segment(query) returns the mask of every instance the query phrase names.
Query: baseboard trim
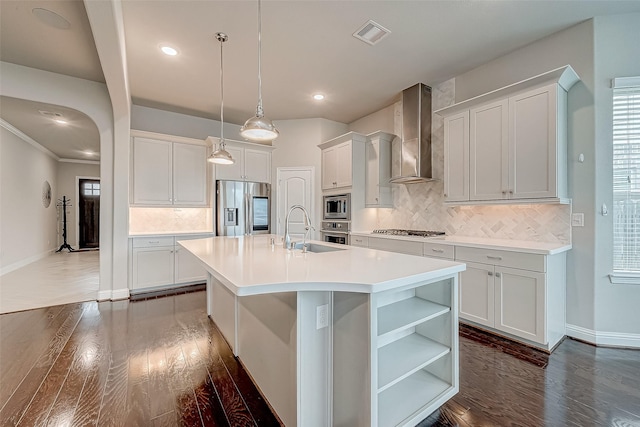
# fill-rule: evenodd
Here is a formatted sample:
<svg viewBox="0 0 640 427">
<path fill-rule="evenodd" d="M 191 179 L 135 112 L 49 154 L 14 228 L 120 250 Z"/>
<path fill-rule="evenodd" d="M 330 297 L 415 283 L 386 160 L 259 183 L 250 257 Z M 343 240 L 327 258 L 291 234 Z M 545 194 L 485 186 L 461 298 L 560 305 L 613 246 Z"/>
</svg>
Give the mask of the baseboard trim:
<svg viewBox="0 0 640 427">
<path fill-rule="evenodd" d="M 597 331 L 585 328 L 576 325 L 566 324 L 566 332 L 567 336 L 591 343 L 597 346 L 619 347 L 632 348 L 640 348 L 640 334 L 636 334 L 612 332 Z"/>
<path fill-rule="evenodd" d="M 128 299 L 130 294 L 129 293 L 129 289 L 127 288 L 124 288 L 120 289 L 116 289 L 111 292 L 111 300 L 117 300 Z"/>
<path fill-rule="evenodd" d="M 99 291 L 98 293 L 97 300 L 100 301 L 107 301 L 111 299 L 111 291 L 109 290 L 105 290 L 107 291 Z"/>
<path fill-rule="evenodd" d="M 0 269 L 0 276 L 2 276 L 25 266 L 29 264 L 44 258 L 53 252 L 56 249 L 54 248 L 47 250 L 43 252 L 21 260 L 8 265 Z"/>
</svg>

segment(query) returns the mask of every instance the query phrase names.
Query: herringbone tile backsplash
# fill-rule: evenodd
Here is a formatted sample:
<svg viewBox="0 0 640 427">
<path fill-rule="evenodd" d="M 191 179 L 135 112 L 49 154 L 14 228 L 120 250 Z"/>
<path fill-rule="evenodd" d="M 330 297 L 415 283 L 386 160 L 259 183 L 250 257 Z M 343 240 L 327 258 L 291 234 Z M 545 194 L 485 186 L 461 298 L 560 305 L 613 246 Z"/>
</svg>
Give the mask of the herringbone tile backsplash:
<svg viewBox="0 0 640 427">
<path fill-rule="evenodd" d="M 449 235 L 566 243 L 571 241 L 571 205 L 539 204 L 476 206 L 466 206 L 446 207 L 443 202 L 444 138 L 443 119 L 434 113 L 432 125 L 432 153 L 434 177 L 440 180 L 427 183 L 400 185 L 393 185 L 392 189 L 394 205 L 394 209 L 377 209 L 377 228 L 395 228 L 418 229 L 445 231 Z M 432 101 L 434 110 L 450 105 L 454 102 L 455 81 L 452 79 L 432 88 Z M 394 106 L 396 134 L 400 136 L 402 108 L 401 102 Z"/>
</svg>

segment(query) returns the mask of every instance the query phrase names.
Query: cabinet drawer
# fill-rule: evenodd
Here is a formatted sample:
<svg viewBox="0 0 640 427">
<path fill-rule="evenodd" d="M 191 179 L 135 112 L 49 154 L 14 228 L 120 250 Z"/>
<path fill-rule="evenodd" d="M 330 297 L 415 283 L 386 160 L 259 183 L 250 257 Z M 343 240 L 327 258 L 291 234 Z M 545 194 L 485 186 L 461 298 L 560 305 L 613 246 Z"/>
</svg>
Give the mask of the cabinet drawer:
<svg viewBox="0 0 640 427">
<path fill-rule="evenodd" d="M 369 237 L 369 248 L 413 255 L 423 256 L 423 243 L 419 242 L 402 240 L 398 240 L 382 238 Z"/>
<path fill-rule="evenodd" d="M 473 248 L 458 246 L 456 250 L 456 260 L 475 262 L 489 264 L 533 271 L 546 272 L 546 263 L 545 256 L 540 254 L 532 254 L 517 252 L 506 251 L 487 249 Z"/>
<path fill-rule="evenodd" d="M 367 247 L 368 247 L 369 243 L 369 237 L 365 236 L 354 236 L 352 235 L 350 240 L 352 246 Z"/>
<path fill-rule="evenodd" d="M 448 259 L 453 260 L 455 252 L 455 246 L 451 245 L 446 245 L 435 243 L 424 243 L 424 256 L 429 257 L 434 257 Z"/>
<path fill-rule="evenodd" d="M 163 236 L 161 237 L 139 237 L 133 238 L 132 247 L 135 248 L 155 247 L 164 246 L 174 246 L 174 236 Z"/>
</svg>

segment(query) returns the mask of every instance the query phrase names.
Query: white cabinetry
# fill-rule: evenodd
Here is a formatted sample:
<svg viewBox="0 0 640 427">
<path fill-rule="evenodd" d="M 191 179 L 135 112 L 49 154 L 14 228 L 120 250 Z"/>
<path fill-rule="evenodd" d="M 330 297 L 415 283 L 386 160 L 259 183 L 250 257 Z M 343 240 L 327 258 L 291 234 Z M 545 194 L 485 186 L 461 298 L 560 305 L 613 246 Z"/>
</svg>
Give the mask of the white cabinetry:
<svg viewBox="0 0 640 427">
<path fill-rule="evenodd" d="M 445 119 L 445 201 L 451 203 L 498 203 L 506 200 L 525 202 L 564 202 L 568 196 L 567 187 L 567 91 L 580 79 L 569 65 L 437 111 Z M 469 152 L 468 168 L 464 157 Z"/>
<path fill-rule="evenodd" d="M 444 131 L 447 142 L 444 147 L 444 156 L 446 160 L 444 166 L 444 196 L 446 202 L 465 201 L 469 200 L 469 111 L 465 111 L 451 116 L 444 117 Z"/>
<path fill-rule="evenodd" d="M 207 187 L 206 146 L 202 145 L 177 142 L 166 140 L 134 136 L 132 154 L 132 205 L 168 205 L 203 206 L 207 204 Z"/>
<path fill-rule="evenodd" d="M 130 287 L 132 291 L 139 291 L 143 289 L 152 289 L 182 284 L 202 282 L 206 281 L 206 271 L 193 255 L 189 253 L 176 243 L 179 240 L 194 239 L 208 237 L 207 235 L 183 237 L 166 236 L 156 237 L 136 237 L 131 239 L 130 260 Z"/>
<path fill-rule="evenodd" d="M 364 144 L 366 140 L 365 136 L 354 132 L 350 132 L 346 134 L 320 144 L 322 164 L 322 190 L 327 190 L 351 187 L 354 183 L 354 175 L 356 182 L 364 184 Z"/>
<path fill-rule="evenodd" d="M 351 235 L 350 242 L 352 246 L 364 247 L 368 247 L 369 243 L 369 239 L 367 236 Z"/>
<path fill-rule="evenodd" d="M 271 183 L 271 152 L 274 147 L 256 144 L 225 140 L 226 148 L 236 163 L 229 165 L 215 165 L 215 176 L 216 180 L 229 180 Z M 218 138 L 210 137 L 207 140 L 213 145 L 214 150 L 218 143 Z"/>
<path fill-rule="evenodd" d="M 477 324 L 491 328 L 515 338 L 523 339 L 527 342 L 550 350 L 565 336 L 565 309 L 566 257 L 565 253 L 546 255 L 463 247 L 459 246 L 456 249 L 456 261 L 467 262 L 467 271 L 460 273 L 459 317 Z"/>
<path fill-rule="evenodd" d="M 372 249 L 384 250 L 386 251 L 422 256 L 423 254 L 423 243 L 418 241 L 412 241 L 381 237 L 374 237 L 372 236 L 368 238 L 368 247 Z"/>
<path fill-rule="evenodd" d="M 389 181 L 391 174 L 391 143 L 396 135 L 381 132 L 377 132 L 367 135 L 367 141 L 365 145 L 366 171 L 365 169 L 365 207 L 393 207 L 391 187 Z"/>
</svg>

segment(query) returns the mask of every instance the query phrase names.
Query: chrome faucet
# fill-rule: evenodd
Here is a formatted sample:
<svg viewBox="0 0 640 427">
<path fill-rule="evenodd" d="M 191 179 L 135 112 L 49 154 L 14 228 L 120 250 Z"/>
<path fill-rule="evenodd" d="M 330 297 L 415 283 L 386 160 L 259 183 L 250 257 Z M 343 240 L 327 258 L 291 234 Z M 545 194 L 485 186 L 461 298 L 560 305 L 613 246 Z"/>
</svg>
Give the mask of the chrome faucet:
<svg viewBox="0 0 640 427">
<path fill-rule="evenodd" d="M 286 216 L 285 222 L 285 226 L 283 243 L 283 247 L 286 249 L 292 248 L 290 235 L 289 234 L 289 221 L 290 215 L 294 209 L 301 209 L 304 215 L 305 230 L 305 234 L 303 240 L 303 251 L 306 245 L 306 237 L 312 227 L 309 215 L 307 211 L 304 206 L 300 205 L 293 205 L 289 210 Z"/>
</svg>

